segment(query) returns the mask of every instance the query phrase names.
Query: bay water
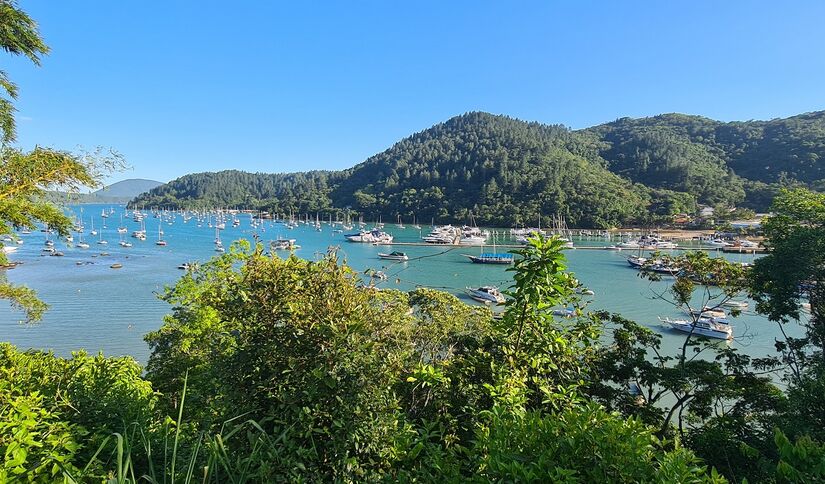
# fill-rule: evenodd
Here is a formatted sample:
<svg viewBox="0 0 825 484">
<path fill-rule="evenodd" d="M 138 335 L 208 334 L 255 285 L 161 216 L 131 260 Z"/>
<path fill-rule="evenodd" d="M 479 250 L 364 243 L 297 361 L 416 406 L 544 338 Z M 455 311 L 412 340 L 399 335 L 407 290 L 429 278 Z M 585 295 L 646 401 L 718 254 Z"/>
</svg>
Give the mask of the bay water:
<svg viewBox="0 0 825 484">
<path fill-rule="evenodd" d="M 0 341 L 8 341 L 22 348 L 51 349 L 63 357 L 78 349 L 110 355 L 130 355 L 143 364 L 148 360 L 149 349 L 142 335 L 160 327 L 170 307 L 156 297 L 183 274 L 178 265 L 186 262 L 205 261 L 216 255 L 214 248 L 215 228 L 198 227 L 194 218 L 185 223 L 179 214 L 172 223 L 150 216 L 145 219 L 147 240 L 141 241 L 128 236 L 140 225 L 127 217 L 121 222 L 130 232 L 122 235 L 116 233 L 125 207 L 114 207 L 114 213 L 104 220 L 99 214 L 111 205 L 68 206 L 69 213 L 81 217 L 86 227 L 84 238 L 91 248 L 81 249 L 56 240 L 55 248 L 64 253 L 65 257 L 50 257 L 42 251 L 47 234 L 41 231 L 22 235 L 24 242 L 9 258 L 21 265 L 6 271 L 9 281 L 31 287 L 51 307 L 41 322 L 29 325 L 21 322 L 22 314 L 4 302 L 0 303 Z M 339 256 L 357 271 L 382 270 L 388 278 L 376 284 L 381 287 L 409 290 L 419 286 L 449 291 L 468 303 L 475 303 L 464 295 L 465 288 L 485 285 L 510 286 L 512 278 L 506 267 L 471 263 L 463 254 L 478 254 L 483 249 L 476 247 L 417 246 L 379 246 L 348 242 L 327 223 L 318 232 L 313 226 L 303 224 L 288 230 L 283 224 L 267 221 L 257 228 L 252 227 L 249 215 L 241 214 L 238 228 L 227 223 L 220 236 L 226 246 L 232 241 L 244 238 L 250 240 L 256 235 L 264 242 L 278 238 L 296 239 L 301 248 L 295 252 L 300 258 L 313 259 L 321 257 L 331 247 L 337 247 Z M 566 250 L 568 267 L 585 286 L 594 291 L 589 307 L 618 313 L 663 334 L 664 347 L 672 349 L 681 344 L 685 336 L 663 326 L 658 317 L 683 317 L 677 309 L 653 295 L 666 288 L 667 280 L 653 283 L 643 279 L 627 263 L 628 250 Z M 753 356 L 774 355 L 774 340 L 782 335 L 777 325 L 754 313 L 752 301 L 750 308 L 733 322 L 736 339 L 728 343 Z M 385 230 L 393 234 L 396 242 L 419 242 L 422 233 L 413 227 L 399 228 L 387 223 Z M 379 259 L 376 254 L 393 250 L 406 251 L 411 261 L 402 263 Z M 600 239 L 573 238 L 578 247 L 614 244 Z M 717 253 L 732 260 L 748 262 L 755 256 Z M 155 245 L 160 227 L 167 246 Z M 123 235 L 134 246 L 125 248 L 117 244 Z M 100 236 L 89 236 L 92 218 Z M 785 328 L 791 334 L 800 334 L 797 325 Z M 123 264 L 121 269 L 111 269 L 111 264 Z M 101 239 L 109 241 L 105 246 L 96 243 Z"/>
</svg>

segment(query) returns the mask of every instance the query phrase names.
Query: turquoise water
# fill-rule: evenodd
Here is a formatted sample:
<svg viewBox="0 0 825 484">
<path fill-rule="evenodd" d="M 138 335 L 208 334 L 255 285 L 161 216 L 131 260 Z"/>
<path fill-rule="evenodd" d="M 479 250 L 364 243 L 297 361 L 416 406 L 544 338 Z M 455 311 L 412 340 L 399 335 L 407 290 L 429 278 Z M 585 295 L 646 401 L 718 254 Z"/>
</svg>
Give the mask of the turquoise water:
<svg viewBox="0 0 825 484">
<path fill-rule="evenodd" d="M 21 314 L 4 305 L 0 307 L 0 341 L 9 341 L 22 348 L 53 349 L 57 354 L 68 355 L 72 350 L 102 351 L 108 355 L 131 355 L 144 364 L 150 352 L 142 338 L 144 334 L 161 326 L 163 317 L 171 308 L 156 297 L 165 285 L 173 284 L 182 274 L 177 265 L 199 259 L 202 262 L 215 255 L 213 242 L 216 232 L 205 225 L 199 229 L 194 218 L 185 224 L 179 215 L 171 226 L 150 216 L 146 219 L 147 241 L 141 241 L 128 236 L 141 227 L 130 219 L 123 219 L 128 229 L 127 239 L 134 247 L 125 248 L 118 245 L 121 207 L 108 219 L 108 227 L 101 231 L 109 245 L 96 245 L 97 237 L 90 237 L 89 215 L 95 215 L 94 226 L 100 230 L 102 206 L 84 205 L 85 240 L 92 245 L 86 250 L 66 247 L 64 242 L 55 242 L 64 257 L 43 256 L 42 250 L 47 235 L 41 231 L 22 236 L 25 243 L 9 258 L 22 264 L 6 273 L 10 281 L 38 290 L 39 296 L 52 306 L 38 325 L 25 325 L 20 323 Z M 469 304 L 473 301 L 462 294 L 465 286 L 509 285 L 510 275 L 503 266 L 473 264 L 460 254 L 479 254 L 479 247 L 399 246 L 394 248 L 406 252 L 412 260 L 402 264 L 378 259 L 376 254 L 394 250 L 390 247 L 350 243 L 325 224 L 320 233 L 306 224 L 292 230 L 268 221 L 254 232 L 248 215 L 240 215 L 241 225 L 235 229 L 229 224 L 220 232 L 225 245 L 240 238 L 251 239 L 256 232 L 265 242 L 280 237 L 296 239 L 302 247 L 295 252 L 300 257 L 312 259 L 324 254 L 329 246 L 338 246 L 340 256 L 357 270 L 383 270 L 389 278 L 378 285 L 408 290 L 418 285 L 443 289 L 458 295 Z M 625 263 L 629 253 L 609 250 L 566 250 L 570 270 L 595 293 L 590 307 L 611 310 L 663 333 L 666 346 L 674 347 L 684 339 L 671 330 L 662 327 L 657 316 L 678 317 L 681 314 L 669 304 L 653 298 L 652 289 L 662 290 L 663 283 L 650 284 Z M 781 337 L 776 325 L 748 311 L 734 321 L 736 340 L 731 342 L 748 354 L 761 356 L 773 354 L 774 337 Z M 401 230 L 388 223 L 385 230 L 395 235 L 396 242 L 415 242 L 421 240 L 419 231 L 408 227 Z M 160 223 L 168 243 L 164 248 L 155 244 Z M 606 241 L 573 239 L 577 245 L 606 245 Z M 729 256 L 732 260 L 751 261 L 753 256 Z M 122 263 L 122 269 L 109 268 L 111 264 Z M 79 215 L 79 207 L 70 207 Z"/>
</svg>

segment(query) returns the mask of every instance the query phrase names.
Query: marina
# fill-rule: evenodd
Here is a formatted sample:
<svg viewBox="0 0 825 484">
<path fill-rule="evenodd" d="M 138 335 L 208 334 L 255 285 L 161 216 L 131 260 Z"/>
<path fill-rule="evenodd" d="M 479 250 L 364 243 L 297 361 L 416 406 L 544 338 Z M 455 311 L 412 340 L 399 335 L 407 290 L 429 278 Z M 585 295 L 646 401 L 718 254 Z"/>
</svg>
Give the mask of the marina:
<svg viewBox="0 0 825 484">
<path fill-rule="evenodd" d="M 130 354 L 144 364 L 150 351 L 142 335 L 158 328 L 171 307 L 157 298 L 166 285 L 173 284 L 181 275 L 181 270 L 196 266 L 229 249 L 229 244 L 238 239 L 259 240 L 283 258 L 292 253 L 301 258 L 317 259 L 334 247 L 340 259 L 361 273 L 364 280 L 378 288 L 406 290 L 426 287 L 450 292 L 469 304 L 479 304 L 467 294 L 467 288 L 495 287 L 504 290 L 511 284 L 510 264 L 473 264 L 467 257 L 486 253 L 505 254 L 521 246 L 509 229 L 486 229 L 497 245 L 474 246 L 423 242 L 430 227 L 388 225 L 380 230 L 393 238 L 392 244 L 353 243 L 346 240 L 340 223 L 310 219 L 309 223 L 260 219 L 247 214 L 214 213 L 204 214 L 142 211 L 138 217 L 130 210 L 119 227 L 102 228 L 100 211 L 107 208 L 109 220 L 118 219 L 125 207 L 85 206 L 70 206 L 72 214 L 85 220 L 86 230 L 74 233 L 75 244 L 55 239 L 55 234 L 39 231 L 18 235 L 23 242 L 9 255 L 17 267 L 6 272 L 10 281 L 34 288 L 51 307 L 39 325 L 20 324 L 21 315 L 5 305 L 0 311 L 0 329 L 9 341 L 22 347 L 49 348 L 64 355 L 81 347 L 111 355 Z M 588 307 L 619 313 L 663 334 L 665 344 L 676 346 L 684 337 L 658 318 L 684 318 L 684 314 L 653 296 L 653 289 L 661 290 L 668 281 L 655 283 L 642 279 L 627 260 L 641 249 L 617 249 L 609 247 L 629 237 L 566 234 L 574 247 L 565 251 L 569 268 L 583 284 Z M 748 354 L 761 355 L 773 354 L 773 338 L 781 334 L 776 326 L 745 308 L 740 316 L 730 320 L 735 332 L 731 345 L 740 345 Z M 678 248 L 664 252 L 677 253 L 681 250 L 703 250 L 744 263 L 760 256 L 751 253 L 729 254 L 695 240 L 677 240 Z M 130 248 L 114 243 L 104 246 L 79 247 L 79 241 L 86 239 L 93 222 L 100 240 L 132 233 Z M 44 257 L 41 248 L 48 239 L 64 257 Z M 147 238 L 147 225 L 154 234 Z M 740 306 L 748 300 L 738 298 Z M 156 245 L 159 239 L 167 245 Z"/>
</svg>

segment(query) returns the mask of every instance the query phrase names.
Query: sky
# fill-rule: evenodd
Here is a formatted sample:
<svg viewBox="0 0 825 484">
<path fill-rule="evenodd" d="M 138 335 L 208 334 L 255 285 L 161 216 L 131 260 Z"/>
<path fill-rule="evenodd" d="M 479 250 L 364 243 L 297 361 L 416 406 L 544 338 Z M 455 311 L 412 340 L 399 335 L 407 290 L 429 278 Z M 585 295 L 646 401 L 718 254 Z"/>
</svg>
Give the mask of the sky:
<svg viewBox="0 0 825 484">
<path fill-rule="evenodd" d="M 121 153 L 131 168 L 107 179 L 148 178 L 165 182 L 188 173 L 229 169 L 269 172 L 348 168 L 413 133 L 468 111 L 483 111 L 579 129 L 619 118 L 682 112 L 723 120 L 769 119 L 825 109 L 825 11 L 824 1 L 587 1 L 288 1 L 91 1 L 19 0 L 18 4 L 36 20 L 51 51 L 40 67 L 0 52 L 0 66 L 18 85 L 18 145 L 27 149 L 37 145 L 70 150 L 110 147 Z"/>
</svg>

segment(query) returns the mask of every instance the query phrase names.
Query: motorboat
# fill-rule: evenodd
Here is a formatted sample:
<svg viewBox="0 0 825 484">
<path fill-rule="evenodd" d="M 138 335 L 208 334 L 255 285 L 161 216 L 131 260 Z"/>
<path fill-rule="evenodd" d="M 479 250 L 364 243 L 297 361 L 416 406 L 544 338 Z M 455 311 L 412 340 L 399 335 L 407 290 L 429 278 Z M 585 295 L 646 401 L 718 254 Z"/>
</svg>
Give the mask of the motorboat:
<svg viewBox="0 0 825 484">
<path fill-rule="evenodd" d="M 733 329 L 726 319 L 718 318 L 699 318 L 696 322 L 688 320 L 673 320 L 669 318 L 660 319 L 660 321 L 665 322 L 673 328 L 680 331 L 707 337 L 712 338 L 729 340 L 733 338 Z"/>
<path fill-rule="evenodd" d="M 300 245 L 297 245 L 295 239 L 282 239 L 280 238 L 270 242 L 270 250 L 294 250 L 300 248 Z"/>
<path fill-rule="evenodd" d="M 391 244 L 393 240 L 393 236 L 376 228 L 368 232 L 361 229 L 358 233 L 348 234 L 344 236 L 346 240 L 350 242 L 380 244 Z"/>
<path fill-rule="evenodd" d="M 668 265 L 657 259 L 655 260 L 650 260 L 647 258 L 636 256 L 631 256 L 627 258 L 628 264 L 632 267 L 645 271 L 663 274 L 674 275 L 681 271 L 678 267 Z"/>
<path fill-rule="evenodd" d="M 378 253 L 378 258 L 388 260 L 403 261 L 407 261 L 410 259 L 406 253 L 397 251 L 394 251 L 390 253 Z"/>
<path fill-rule="evenodd" d="M 459 241 L 459 245 L 463 245 L 480 246 L 486 244 L 486 237 L 482 235 L 463 234 Z"/>
<path fill-rule="evenodd" d="M 727 314 L 722 308 L 716 307 L 705 306 L 700 310 L 693 310 L 689 312 L 696 316 L 704 317 L 719 318 L 726 318 Z"/>
<path fill-rule="evenodd" d="M 488 304 L 500 304 L 504 302 L 504 297 L 496 286 L 483 286 L 476 288 L 466 288 L 466 294 L 476 301 Z"/>
<path fill-rule="evenodd" d="M 513 264 L 514 260 L 513 254 L 507 253 L 483 253 L 477 256 L 464 254 L 463 255 L 469 258 L 473 263 L 486 264 L 493 264 L 506 265 Z"/>
<path fill-rule="evenodd" d="M 721 305 L 725 307 L 742 310 L 746 309 L 750 306 L 748 301 L 734 300 L 729 300 L 722 303 Z"/>
</svg>

